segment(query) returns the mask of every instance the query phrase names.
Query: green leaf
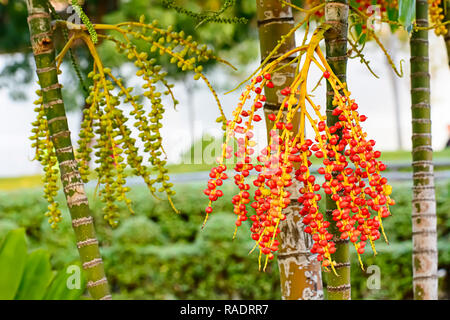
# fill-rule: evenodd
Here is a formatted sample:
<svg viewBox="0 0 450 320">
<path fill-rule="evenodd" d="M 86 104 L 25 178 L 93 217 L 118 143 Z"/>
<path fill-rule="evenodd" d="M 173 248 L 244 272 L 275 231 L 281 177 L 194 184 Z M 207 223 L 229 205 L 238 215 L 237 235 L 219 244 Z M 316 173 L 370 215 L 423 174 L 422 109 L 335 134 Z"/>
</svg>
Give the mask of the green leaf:
<svg viewBox="0 0 450 320">
<path fill-rule="evenodd" d="M 388 6 L 387 12 L 387 16 L 389 20 L 394 22 L 397 21 L 398 21 L 399 13 L 398 11 L 399 9 L 395 7 Z M 398 25 L 392 24 L 390 24 L 391 33 L 392 32 L 396 32 L 394 31 L 398 29 Z"/>
<path fill-rule="evenodd" d="M 10 300 L 14 298 L 19 287 L 25 267 L 27 256 L 27 247 L 25 235 L 25 230 L 21 228 L 9 232 L 5 238 L 0 248 L 0 300 Z"/>
<path fill-rule="evenodd" d="M 360 44 L 364 44 L 366 42 L 367 38 L 367 34 L 363 34 L 362 31 L 363 31 L 361 22 L 360 24 L 356 24 L 354 29 L 356 32 L 357 37 L 359 45 Z"/>
<path fill-rule="evenodd" d="M 47 291 L 44 297 L 44 300 L 75 300 L 79 299 L 84 292 L 86 283 L 83 273 L 79 264 L 78 263 L 74 263 L 67 266 L 58 272 Z M 79 286 L 74 285 L 77 281 L 78 275 L 79 277 Z"/>
<path fill-rule="evenodd" d="M 412 24 L 415 19 L 416 14 L 415 9 L 416 11 L 416 1 L 414 0 L 400 0 L 399 3 L 399 16 L 398 20 L 404 27 L 408 32 L 411 32 L 412 28 Z"/>
<path fill-rule="evenodd" d="M 23 277 L 16 295 L 15 300 L 41 300 L 44 296 L 53 276 L 51 268 L 49 253 L 45 250 L 39 249 L 34 251 L 28 256 Z"/>
</svg>

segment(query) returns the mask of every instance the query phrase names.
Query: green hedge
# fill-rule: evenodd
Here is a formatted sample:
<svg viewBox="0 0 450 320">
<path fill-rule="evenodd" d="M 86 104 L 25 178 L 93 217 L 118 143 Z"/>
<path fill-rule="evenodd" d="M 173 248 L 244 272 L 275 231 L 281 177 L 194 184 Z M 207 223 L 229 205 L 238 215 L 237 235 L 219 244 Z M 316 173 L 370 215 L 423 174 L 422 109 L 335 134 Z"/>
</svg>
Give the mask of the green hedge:
<svg viewBox="0 0 450 320">
<path fill-rule="evenodd" d="M 101 219 L 101 204 L 97 198 L 91 198 L 92 207 L 96 217 L 98 235 L 101 241 L 106 271 L 111 283 L 115 298 L 128 299 L 280 299 L 277 263 L 273 262 L 265 273 L 258 271 L 257 254 L 247 255 L 253 244 L 247 228 L 241 226 L 236 239 L 232 241 L 235 217 L 231 213 L 232 205 L 227 199 L 217 203 L 216 209 L 204 230 L 200 231 L 206 199 L 202 192 L 203 184 L 186 184 L 177 186 L 175 203 L 181 214 L 174 213 L 166 201 L 155 201 L 144 187 L 136 187 L 129 195 L 134 201 L 135 216 L 130 216 L 125 208 L 121 208 L 121 223 L 115 231 L 110 228 Z M 384 222 L 391 245 L 387 246 L 380 241 L 377 245 L 378 256 L 374 257 L 369 253 L 364 255 L 365 266 L 375 264 L 381 269 L 381 290 L 368 290 L 366 284 L 369 275 L 359 268 L 356 257 L 352 256 L 352 295 L 354 299 L 408 299 L 412 297 L 411 273 L 411 201 L 410 186 L 399 185 L 394 188 L 394 196 L 398 204 L 393 207 L 393 216 Z M 31 247 L 47 248 L 52 254 L 52 264 L 59 267 L 78 258 L 68 214 L 64 209 L 63 222 L 57 230 L 52 230 L 43 215 L 47 204 L 41 197 L 41 191 L 32 189 L 0 194 L 0 239 L 9 230 L 19 227 L 25 227 Z M 440 244 L 439 251 L 439 268 L 450 271 L 449 235 L 450 223 L 450 184 L 437 187 Z M 441 297 L 448 298 L 449 279 L 448 275 L 440 279 Z M 224 193 L 230 195 L 232 190 L 229 186 Z"/>
</svg>

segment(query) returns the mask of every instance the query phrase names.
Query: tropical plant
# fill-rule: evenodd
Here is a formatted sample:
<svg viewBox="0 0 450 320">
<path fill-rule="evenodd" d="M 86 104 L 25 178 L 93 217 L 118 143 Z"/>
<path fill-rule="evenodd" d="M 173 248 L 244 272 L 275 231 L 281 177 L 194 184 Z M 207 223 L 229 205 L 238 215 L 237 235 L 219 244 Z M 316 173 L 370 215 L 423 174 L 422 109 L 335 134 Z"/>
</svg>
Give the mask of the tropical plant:
<svg viewBox="0 0 450 320">
<path fill-rule="evenodd" d="M 296 213 L 300 208 L 297 202 L 299 183 L 295 183 L 290 187 L 292 194 L 289 198 L 293 201 L 283 210 L 287 220 L 280 222 L 279 251 L 277 258 L 279 269 L 282 298 L 287 300 L 310 299 L 322 299 L 323 297 L 320 263 L 314 259 L 314 254 L 310 252 L 312 240 L 310 235 L 301 231 L 304 227 L 300 217 Z M 261 60 L 266 61 L 279 42 L 295 25 L 294 19 L 291 7 L 285 6 L 279 1 L 257 2 L 257 14 L 260 44 Z M 267 129 L 267 140 L 270 144 L 270 123 L 267 116 L 280 110 L 282 101 L 280 93 L 286 85 L 294 81 L 295 65 L 291 63 L 293 57 L 287 56 L 279 62 L 280 68 L 273 73 L 271 77 L 275 79 L 286 79 L 283 83 L 279 81 L 274 82 L 273 88 L 267 87 L 263 91 L 266 99 L 264 105 L 264 113 L 266 117 Z M 292 33 L 286 37 L 283 45 L 278 49 L 277 54 L 285 54 L 296 47 L 294 34 Z M 299 126 L 299 118 L 295 116 L 293 133 L 297 135 Z M 300 168 L 296 164 L 296 169 Z"/>
<path fill-rule="evenodd" d="M 93 145 L 99 166 L 95 169 L 97 176 L 100 195 L 105 204 L 104 217 L 113 227 L 118 225 L 117 201 L 126 203 L 132 213 L 131 202 L 125 194 L 130 190 L 125 186 L 127 173 L 125 169 L 128 164 L 136 175 L 142 177 L 152 194 L 156 196 L 157 190 L 166 194 L 170 203 L 174 193 L 168 176 L 160 132 L 161 122 L 165 108 L 162 104 L 162 94 L 171 96 L 175 106 L 178 102 L 173 95 L 172 86 L 165 78 L 166 74 L 150 55 L 169 56 L 170 62 L 183 71 L 193 71 L 195 80 L 202 79 L 215 97 L 220 111 L 219 122 L 227 122 L 216 93 L 202 72 L 202 63 L 211 59 L 227 63 L 214 55 L 206 46 L 201 47 L 183 32 L 176 32 L 170 27 L 166 29 L 157 27 L 157 22 L 145 23 L 143 16 L 139 22 L 127 22 L 114 25 L 97 24 L 93 26 L 78 5 L 72 1 L 85 24 L 77 25 L 59 20 L 55 23 L 72 31 L 70 37 L 59 54 L 55 56 L 53 33 L 50 16 L 51 4 L 45 0 L 27 1 L 31 42 L 41 89 L 37 92 L 40 97 L 36 102 L 37 119 L 34 123 L 32 140 L 36 151 L 36 158 L 44 167 L 45 196 L 49 203 L 49 209 L 46 214 L 52 227 L 56 227 L 61 218 L 59 206 L 55 199 L 59 186 L 57 182 L 59 175 L 71 215 L 83 267 L 87 275 L 89 292 L 94 299 L 111 299 L 90 210 L 83 183 L 89 179 L 89 165 Z M 89 107 L 85 109 L 78 150 L 76 155 L 71 141 L 60 84 L 57 77 L 64 57 L 76 40 L 81 40 L 87 47 L 94 61 L 93 69 L 89 76 L 93 81 L 87 100 Z M 118 53 L 125 55 L 137 68 L 136 75 L 142 79 L 143 96 L 150 102 L 151 110 L 146 112 L 140 97 L 132 94 L 133 88 L 127 87 L 119 77 L 103 64 L 94 44 L 100 39 L 113 42 Z M 120 108 L 121 103 L 133 106 L 130 114 L 134 119 L 134 125 L 140 132 L 139 139 L 144 145 L 144 151 L 150 155 L 148 167 L 136 146 L 136 139 L 131 137 L 131 124 L 126 124 L 128 119 Z M 135 45 L 138 41 L 148 43 L 144 52 Z M 157 172 L 156 178 L 149 176 L 153 170 Z M 97 134 L 95 144 L 90 143 Z"/>
<path fill-rule="evenodd" d="M 311 250 L 329 273 L 327 290 L 329 299 L 350 299 L 350 259 L 347 243 L 353 242 L 359 255 L 364 252 L 365 240 L 369 240 L 376 255 L 373 243 L 380 235 L 377 230 L 369 230 L 367 226 L 379 228 L 387 241 L 380 218 L 389 216 L 389 206 L 395 202 L 389 198 L 391 190 L 379 173 L 386 169 L 385 165 L 378 161 L 379 152 L 373 150 L 374 141 L 367 142 L 365 133 L 356 134 L 366 117 L 356 112 L 358 105 L 350 98 L 346 78 L 346 61 L 352 52 L 374 74 L 362 51 L 367 41 L 374 40 L 385 54 L 396 75 L 403 76 L 402 65 L 398 70 L 373 29 L 374 5 L 378 7 L 381 21 L 389 23 L 393 31 L 403 25 L 406 30 L 412 31 L 411 50 L 413 117 L 413 164 L 415 171 L 416 198 L 426 189 L 430 197 L 420 197 L 412 202 L 424 201 L 432 223 L 435 218 L 432 207 L 435 202 L 432 178 L 431 143 L 429 112 L 429 80 L 425 39 L 415 39 L 432 28 L 438 35 L 446 32 L 443 15 L 436 16 L 436 10 L 432 12 L 433 26 L 422 23 L 429 17 L 422 7 L 421 18 L 415 19 L 415 4 L 410 1 L 391 2 L 381 1 L 307 1 L 311 9 L 304 9 L 282 0 L 266 2 L 264 9 L 276 8 L 279 3 L 295 8 L 307 17 L 294 27 L 288 23 L 292 18 L 284 12 L 281 27 L 287 28 L 283 35 L 271 31 L 272 36 L 280 38 L 276 44 L 260 29 L 263 63 L 252 75 L 251 82 L 242 93 L 239 103 L 227 125 L 226 141 L 238 140 L 239 150 L 233 154 L 226 142 L 217 167 L 212 169 L 205 193 L 210 201 L 206 211 L 205 222 L 213 211 L 211 204 L 223 195 L 218 189 L 227 178 L 225 162 L 234 156 L 237 160 L 234 181 L 240 191 L 232 199 L 237 217 L 236 229 L 248 218 L 247 204 L 251 202 L 247 177 L 250 170 L 256 169 L 259 173 L 253 183 L 257 188 L 251 206 L 257 213 L 251 216 L 254 247 L 260 249 L 259 261 L 265 256 L 264 268 L 277 250 L 283 259 L 282 244 L 277 237 L 286 237 L 280 227 L 287 216 L 291 193 L 285 190 L 297 180 L 304 182 L 305 187 L 300 189 L 299 202 L 304 205 L 299 214 L 308 216 L 302 222 L 307 225 L 314 221 L 314 227 L 308 226 L 303 230 L 313 234 L 314 245 Z M 305 87 L 311 63 L 322 71 L 327 83 L 327 115 L 323 117 Z M 262 107 L 279 110 L 265 118 L 273 127 L 268 126 L 269 144 L 257 158 L 256 164 L 252 162 L 255 144 L 252 140 L 254 125 L 262 119 L 256 112 Z M 433 274 L 416 276 L 416 281 L 432 281 L 436 289 L 436 249 L 435 228 L 433 222 L 430 229 L 414 232 L 413 237 L 426 234 L 430 247 L 423 251 L 416 250 L 418 254 L 429 254 L 430 263 L 418 263 L 422 268 L 429 267 Z M 318 158 L 326 157 L 319 172 L 328 176 L 324 185 L 314 185 L 315 177 L 310 175 L 308 158 L 315 152 Z M 327 195 L 327 212 L 328 220 L 323 228 L 315 219 L 323 220 L 323 215 L 316 210 L 314 192 L 322 187 Z M 301 46 L 293 49 L 292 33 L 305 24 L 305 37 Z M 314 16 L 317 20 L 324 16 L 324 23 L 319 25 L 308 44 L 309 23 Z M 311 123 L 317 144 L 305 138 L 303 130 L 307 120 Z M 326 62 L 320 60 L 323 56 L 316 44 L 323 38 L 326 44 Z M 308 104 L 312 106 L 319 119 L 314 120 L 306 110 Z M 272 82 L 275 73 L 281 70 L 286 73 Z M 370 209 L 378 212 L 374 220 L 370 221 Z M 303 164 L 293 175 L 296 161 Z M 344 168 L 352 161 L 357 170 Z M 271 90 L 275 90 L 279 95 L 270 100 Z M 413 213 L 414 220 L 421 222 L 423 217 Z M 300 127 L 296 119 L 296 111 L 300 111 Z M 358 182 L 363 190 L 351 190 Z M 440 1 L 430 1 L 434 9 Z M 248 110 L 244 108 L 247 101 L 252 101 Z M 423 7 L 427 1 L 421 1 L 416 4 Z M 364 178 L 368 178 L 369 186 L 365 187 Z M 301 225 L 295 227 L 297 233 L 302 229 Z M 291 60 L 287 63 L 281 63 L 286 58 Z M 417 246 L 423 241 L 416 239 Z M 290 77 L 285 75 L 294 70 Z M 272 13 L 271 20 L 277 18 Z M 320 59 L 314 58 L 316 52 Z M 275 82 L 282 84 L 277 88 Z M 347 51 L 347 42 L 351 48 Z M 280 108 L 273 107 L 280 103 Z M 350 18 L 349 11 L 354 13 Z"/>
<path fill-rule="evenodd" d="M 28 253 L 26 238 L 24 229 L 16 229 L 9 232 L 2 241 L 0 247 L 0 271 L 2 275 L 0 279 L 0 300 L 75 300 L 79 299 L 84 292 L 85 281 L 81 274 L 74 275 L 77 279 L 72 282 L 70 278 L 71 274 L 67 273 L 65 269 L 58 272 L 53 270 L 50 263 L 50 254 L 45 250 L 41 248 Z M 80 269 L 78 265 L 74 263 L 75 268 Z"/>
<path fill-rule="evenodd" d="M 302 45 L 283 53 L 278 52 L 281 46 L 286 45 L 290 35 L 307 21 L 320 8 L 316 7 L 306 11 L 306 18 L 289 31 L 267 56 L 261 65 L 249 78 L 250 82 L 245 88 L 233 113 L 233 118 L 227 122 L 226 142 L 217 166 L 212 168 L 205 193 L 210 200 L 206 212 L 205 223 L 213 211 L 212 204 L 224 194 L 218 189 L 228 177 L 226 161 L 233 158 L 232 150 L 226 144 L 236 138 L 239 148 L 234 154 L 237 159 L 234 182 L 240 191 L 232 198 L 236 220 L 236 230 L 248 217 L 247 206 L 250 202 L 250 183 L 246 181 L 250 170 L 255 169 L 258 173 L 252 184 L 257 187 L 251 207 L 256 211 L 250 218 L 253 222 L 251 229 L 255 247 L 259 249 L 259 264 L 263 271 L 279 249 L 280 222 L 288 219 L 284 210 L 291 202 L 292 192 L 288 189 L 296 180 L 302 183 L 297 200 L 301 207 L 299 214 L 303 217 L 304 231 L 312 235 L 313 244 L 311 250 L 324 269 L 337 275 L 335 258 L 336 246 L 333 235 L 329 232 L 330 222 L 324 220 L 324 214 L 319 212 L 317 203 L 322 199 L 318 191 L 322 189 L 337 204 L 331 215 L 339 231 L 339 239 L 351 241 L 359 256 L 365 252 L 366 241 L 375 249 L 373 242 L 384 233 L 381 219 L 390 216 L 389 207 L 396 203 L 390 197 L 392 189 L 381 174 L 387 167 L 378 159 L 382 153 L 374 149 L 375 141 L 366 139 L 367 135 L 362 128 L 362 123 L 368 118 L 357 111 L 359 107 L 345 85 L 332 70 L 318 44 L 332 27 L 330 23 L 325 23 L 316 28 L 308 43 L 306 33 Z M 294 57 L 289 64 L 296 66 L 293 81 L 283 83 L 284 88 L 279 91 L 281 103 L 278 111 L 268 114 L 270 141 L 256 158 L 257 162 L 253 165 L 251 157 L 255 152 L 254 127 L 263 118 L 257 113 L 267 101 L 267 97 L 261 91 L 266 88 L 272 89 L 279 80 L 274 78 L 274 73 L 287 66 L 279 63 L 288 57 Z M 317 67 L 323 74 L 319 81 L 326 80 L 333 92 L 333 109 L 331 113 L 339 118 L 333 126 L 327 123 L 321 107 L 315 103 L 307 87 L 311 67 Z M 312 163 L 310 159 L 313 155 L 324 162 L 318 173 L 325 176 L 325 182 L 320 186 L 309 168 Z M 312 140 L 305 137 L 305 127 L 308 122 L 315 133 Z M 299 115 L 299 132 L 294 133 L 295 119 Z M 334 178 L 332 171 L 340 171 Z M 338 135 L 338 130 L 342 131 L 342 139 Z M 355 169 L 348 166 L 352 163 Z"/>
<path fill-rule="evenodd" d="M 58 174 L 61 170 L 61 181 L 73 222 L 74 231 L 77 237 L 77 246 L 79 250 L 81 261 L 87 275 L 89 291 L 93 299 L 110 299 L 111 297 L 107 280 L 105 274 L 93 223 L 93 219 L 89 207 L 87 198 L 75 158 L 61 92 L 61 86 L 58 81 L 57 70 L 48 2 L 41 0 L 27 1 L 30 36 L 41 91 L 39 93 L 41 97 L 39 104 L 37 125 L 39 129 L 34 132 L 36 139 L 35 145 L 38 151 L 45 150 L 38 159 L 42 161 L 46 172 L 45 179 L 46 183 L 45 194 L 50 203 L 48 212 L 49 222 L 53 225 L 59 222 L 61 218 L 58 206 L 53 200 L 56 194 Z M 46 148 L 44 150 L 40 142 L 39 135 Z M 59 163 L 59 170 L 54 166 Z"/>
<path fill-rule="evenodd" d="M 169 178 L 161 132 L 164 107 L 161 96 L 166 95 L 177 105 L 167 74 L 157 62 L 162 56 L 179 71 L 193 73 L 195 80 L 202 79 L 215 98 L 219 111 L 217 122 L 222 123 L 225 142 L 204 192 L 209 199 L 203 227 L 214 210 L 211 204 L 225 195 L 219 188 L 227 178 L 227 165 L 235 165 L 234 181 L 239 190 L 232 198 L 236 219 L 234 237 L 242 223 L 250 217 L 252 238 L 259 253 L 259 267 L 264 270 L 277 251 L 283 299 L 322 298 L 320 263 L 328 275 L 328 299 L 350 299 L 350 246 L 354 245 L 362 270 L 364 266 L 361 257 L 368 243 L 376 255 L 374 242 L 383 236 L 387 243 L 382 220 L 390 215 L 390 207 L 396 203 L 390 196 L 392 189 L 382 173 L 387 168 L 362 126 L 367 117 L 361 114 L 346 82 L 347 58 L 359 58 L 376 77 L 362 51 L 367 41 L 374 40 L 385 54 L 397 75 L 403 75 L 401 63 L 398 70 L 370 24 L 374 20 L 373 4 L 381 8 L 381 21 L 390 23 L 392 31 L 402 25 L 411 33 L 411 69 L 413 112 L 413 157 L 415 192 L 414 204 L 423 201 L 430 211 L 413 217 L 418 221 L 427 216 L 433 221 L 433 190 L 429 114 L 429 85 L 426 31 L 433 28 L 439 35 L 446 32 L 444 19 L 437 8 L 432 15 L 434 25 L 428 26 L 427 0 L 417 0 L 416 22 L 413 1 L 349 1 L 345 0 L 307 1 L 304 9 L 284 0 L 257 1 L 257 12 L 262 64 L 234 90 L 246 84 L 230 120 L 226 118 L 217 94 L 202 71 L 205 64 L 212 60 L 231 66 L 205 46 L 201 47 L 191 37 L 154 22 L 146 24 L 144 16 L 137 22 L 122 22 L 115 24 L 92 24 L 76 0 L 72 4 L 84 24 L 78 25 L 56 18 L 52 25 L 67 30 L 63 47 L 56 56 L 51 18 L 52 6 L 47 0 L 27 0 L 30 35 L 40 86 L 32 138 L 37 160 L 44 166 L 45 197 L 49 204 L 47 215 L 54 229 L 61 220 L 61 212 L 55 199 L 61 183 L 72 218 L 82 265 L 86 272 L 88 290 L 94 299 L 111 299 L 84 185 L 91 178 L 98 180 L 96 190 L 104 204 L 104 218 L 113 228 L 119 224 L 119 203 L 125 204 L 134 213 L 125 180 L 131 174 L 141 177 L 152 195 L 165 194 L 172 208 L 177 212 L 172 200 L 174 193 Z M 93 61 L 80 138 L 76 152 L 71 140 L 58 75 L 67 52 L 76 66 L 70 49 L 77 43 L 85 44 Z M 96 42 L 111 43 L 115 50 L 135 65 L 136 75 L 142 82 L 142 94 L 136 93 L 104 63 Z M 200 26 L 210 22 L 243 22 L 236 18 L 223 18 L 221 14 L 238 2 L 228 0 L 216 11 L 206 14 L 184 9 L 171 1 L 165 1 L 166 5 L 196 20 Z M 257 155 L 253 128 L 265 117 L 267 125 L 267 146 Z M 436 255 L 433 229 L 414 231 L 413 236 L 430 236 L 430 247 L 414 253 Z M 315 102 L 313 93 L 324 81 L 327 88 L 325 109 Z M 320 185 L 310 168 L 313 156 L 323 163 L 318 172 L 326 181 Z M 313 90 L 309 89 L 312 68 L 317 68 L 322 74 Z M 305 35 L 300 45 L 295 44 L 294 33 L 304 27 Z M 435 274 L 416 275 L 418 282 L 434 281 Z M 325 213 L 317 206 L 322 197 L 319 190 L 325 193 L 327 207 Z M 248 177 L 253 169 L 258 172 L 252 183 L 256 190 L 252 192 Z M 293 18 L 292 7 L 300 12 L 301 20 L 296 24 Z M 428 297 L 425 289 L 417 287 L 418 297 Z M 314 133 L 311 138 L 307 138 L 305 128 L 309 124 Z M 311 36 L 310 22 L 317 20 L 317 26 Z M 138 130 L 138 139 L 132 137 L 132 125 Z M 93 173 L 89 165 L 93 158 L 97 164 Z M 318 46 L 325 39 L 326 55 Z M 132 111 L 126 116 L 124 105 L 130 106 Z M 145 101 L 152 107 L 145 111 Z M 150 158 L 144 159 L 141 150 Z"/>
</svg>

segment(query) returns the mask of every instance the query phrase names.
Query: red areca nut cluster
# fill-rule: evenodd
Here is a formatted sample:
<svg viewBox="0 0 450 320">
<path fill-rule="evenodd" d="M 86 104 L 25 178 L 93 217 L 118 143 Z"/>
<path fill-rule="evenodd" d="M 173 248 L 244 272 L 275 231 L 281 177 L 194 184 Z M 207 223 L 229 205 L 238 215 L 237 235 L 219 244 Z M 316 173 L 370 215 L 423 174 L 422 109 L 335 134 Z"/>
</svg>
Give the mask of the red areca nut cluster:
<svg viewBox="0 0 450 320">
<path fill-rule="evenodd" d="M 318 173 L 324 176 L 325 181 L 321 186 L 326 194 L 331 196 L 337 207 L 332 213 L 332 218 L 341 233 L 340 239 L 349 239 L 354 245 L 359 255 L 365 252 L 366 240 L 370 242 L 374 251 L 373 241 L 380 238 L 379 228 L 384 234 L 381 219 L 389 216 L 389 205 L 396 204 L 389 196 L 392 188 L 387 184 L 387 179 L 381 176 L 381 172 L 386 170 L 386 165 L 378 160 L 381 154 L 379 151 L 374 150 L 375 140 L 365 140 L 366 134 L 361 127 L 361 122 L 365 121 L 367 117 L 358 113 L 358 105 L 347 96 L 336 91 L 333 103 L 336 107 L 332 114 L 338 118 L 338 122 L 328 128 L 325 122 L 325 118 L 318 113 L 320 120 L 317 126 L 315 144 L 307 140 L 308 149 L 318 158 L 323 160 L 323 166 L 318 169 Z M 300 213 L 304 216 L 305 232 L 312 233 L 315 241 L 314 232 L 324 233 L 327 240 L 331 239 L 330 235 L 314 223 L 315 220 L 324 220 L 322 215 L 311 216 L 316 212 L 316 207 L 308 212 L 309 203 L 303 202 L 304 207 Z M 320 259 L 324 242 L 313 245 L 313 250 L 319 254 Z M 300 181 L 306 181 L 310 184 L 315 180 L 305 176 L 300 176 Z M 305 201 L 312 196 L 306 193 Z M 336 250 L 331 247 L 328 251 L 332 253 Z M 329 261 L 324 260 L 323 265 L 328 265 Z M 371 211 L 377 213 L 371 218 Z M 316 184 L 314 190 L 320 189 Z M 340 131 L 340 138 L 336 133 Z M 309 185 L 309 190 L 314 189 Z"/>
<path fill-rule="evenodd" d="M 264 86 L 268 80 L 258 75 L 247 88 L 246 92 L 242 94 L 240 98 L 243 102 L 239 103 L 237 109 L 233 111 L 233 120 L 228 120 L 227 125 L 226 142 L 223 147 L 222 157 L 217 158 L 219 165 L 211 169 L 208 185 L 204 192 L 210 198 L 210 204 L 206 210 L 207 215 L 205 222 L 212 211 L 211 203 L 223 195 L 222 191 L 216 188 L 222 185 L 224 179 L 229 178 L 223 171 L 227 169 L 223 163 L 225 159 L 230 159 L 234 156 L 240 161 L 236 161 L 234 181 L 240 190 L 238 194 L 233 197 L 234 213 L 238 216 L 236 222 L 236 226 L 240 226 L 243 221 L 247 220 L 247 213 L 246 206 L 250 201 L 250 186 L 245 180 L 254 168 L 251 162 L 251 156 L 254 152 L 253 147 L 257 144 L 252 139 L 254 135 L 252 131 L 253 126 L 253 122 L 258 122 L 262 120 L 261 115 L 254 114 L 257 110 L 262 108 L 266 99 L 262 92 Z M 250 109 L 244 110 L 245 101 L 250 98 L 250 92 L 254 92 L 256 96 Z M 228 144 L 231 138 L 235 138 L 237 143 L 237 150 L 233 153 L 233 147 Z M 273 87 L 273 83 L 269 81 L 266 86 Z"/>
<path fill-rule="evenodd" d="M 269 144 L 258 153 L 254 165 L 251 157 L 254 153 L 253 125 L 262 119 L 256 112 L 263 107 L 265 96 L 261 93 L 264 87 L 273 88 L 271 74 L 281 57 L 264 67 L 252 80 L 240 97 L 240 101 L 227 125 L 226 139 L 221 157 L 217 159 L 219 165 L 211 170 L 208 186 L 205 190 L 210 202 L 206 210 L 205 222 L 213 210 L 212 205 L 222 194 L 218 188 L 226 178 L 224 160 L 234 157 L 229 143 L 232 138 L 238 142 L 238 149 L 234 154 L 236 161 L 234 181 L 240 191 L 231 199 L 237 216 L 236 228 L 249 218 L 252 237 L 260 251 L 259 260 L 265 254 L 265 266 L 279 248 L 277 236 L 280 232 L 279 223 L 287 218 L 283 211 L 290 203 L 292 194 L 286 189 L 294 187 L 300 194 L 297 200 L 303 207 L 298 213 L 303 217 L 304 231 L 311 234 L 314 242 L 311 252 L 317 254 L 317 259 L 322 262 L 322 266 L 334 268 L 334 262 L 331 255 L 336 251 L 333 236 L 328 230 L 330 223 L 319 210 L 318 203 L 322 198 L 318 191 L 323 190 L 336 204 L 337 209 L 332 212 L 332 218 L 339 230 L 341 239 L 349 239 L 354 245 L 358 254 L 364 253 L 366 242 L 371 244 L 380 237 L 379 228 L 383 232 L 381 220 L 389 215 L 389 206 L 395 203 L 389 196 L 392 188 L 387 184 L 387 179 L 380 174 L 387 168 L 379 159 L 381 152 L 374 150 L 375 141 L 366 139 L 367 135 L 360 127 L 367 117 L 358 113 L 358 106 L 344 86 L 332 72 L 318 46 L 314 50 L 308 49 L 306 60 L 291 85 L 279 91 L 284 98 L 277 114 L 269 114 L 267 126 L 273 125 L 269 133 Z M 337 117 L 337 123 L 328 127 L 325 116 L 307 93 L 306 81 L 309 68 L 313 62 L 323 72 L 323 76 L 331 85 L 335 93 L 333 116 Z M 310 171 L 313 156 L 323 163 L 317 172 L 325 178 L 321 185 Z M 305 124 L 308 120 L 315 133 L 314 140 L 305 138 Z M 251 200 L 249 177 L 251 169 L 256 172 L 252 184 L 256 187 Z M 300 129 L 293 120 L 300 109 Z M 306 107 L 307 103 L 315 111 L 310 114 Z M 322 64 L 312 56 L 316 51 Z M 249 216 L 248 203 L 255 212 Z M 252 101 L 249 108 L 244 107 L 247 101 Z"/>
</svg>

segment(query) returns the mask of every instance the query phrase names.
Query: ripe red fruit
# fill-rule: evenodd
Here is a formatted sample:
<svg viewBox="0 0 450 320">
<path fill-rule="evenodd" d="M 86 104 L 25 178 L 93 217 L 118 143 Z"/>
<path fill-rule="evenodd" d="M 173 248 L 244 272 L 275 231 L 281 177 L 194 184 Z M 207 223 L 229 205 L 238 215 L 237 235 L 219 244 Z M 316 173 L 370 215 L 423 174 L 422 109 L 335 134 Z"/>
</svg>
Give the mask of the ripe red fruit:
<svg viewBox="0 0 450 320">
<path fill-rule="evenodd" d="M 266 114 L 271 129 L 269 133 L 270 142 L 252 159 L 251 155 L 256 152 L 256 141 L 252 140 L 255 135 L 257 122 L 261 121 L 263 116 L 258 115 L 254 112 L 262 107 L 266 97 L 260 95 L 263 89 L 263 84 L 268 88 L 274 88 L 270 73 L 263 74 L 256 76 L 243 94 L 231 120 L 227 121 L 226 142 L 223 148 L 223 156 L 216 159 L 219 165 L 211 170 L 207 189 L 203 191 L 210 201 L 206 212 L 212 212 L 211 204 L 224 195 L 220 189 L 226 176 L 221 163 L 235 155 L 234 182 L 239 189 L 238 194 L 232 198 L 233 212 L 238 216 L 235 222 L 238 227 L 250 217 L 250 229 L 252 238 L 261 252 L 265 254 L 267 259 L 272 259 L 279 246 L 276 236 L 281 231 L 278 226 L 279 222 L 286 219 L 285 209 L 289 206 L 294 195 L 300 205 L 297 211 L 305 225 L 304 231 L 312 235 L 313 243 L 311 252 L 317 254 L 317 259 L 323 262 L 322 266 L 330 266 L 333 262 L 332 254 L 336 252 L 334 238 L 348 239 L 355 244 L 358 253 L 364 252 L 365 241 L 374 241 L 381 237 L 380 231 L 382 218 L 389 216 L 389 206 L 395 203 L 390 197 L 391 189 L 386 178 L 381 175 L 387 167 L 377 159 L 382 153 L 374 150 L 375 140 L 366 140 L 367 133 L 362 130 L 361 124 L 367 117 L 358 113 L 358 104 L 349 96 L 344 84 L 338 84 L 334 81 L 328 81 L 335 91 L 333 115 L 340 120 L 328 127 L 325 116 L 318 105 L 314 112 L 306 111 L 315 134 L 308 140 L 305 133 L 293 134 L 296 108 L 288 107 L 293 103 L 289 97 L 301 91 L 293 83 L 278 92 L 286 98 L 283 112 L 277 120 L 277 112 Z M 323 197 L 319 194 L 321 190 L 336 203 L 338 209 L 332 211 L 332 218 L 341 234 L 335 235 L 329 232 L 330 222 L 325 220 L 318 203 Z M 313 156 L 320 158 L 318 172 L 325 180 L 319 184 L 311 162 Z M 332 75 L 332 71 L 325 71 L 322 76 L 328 80 Z M 228 141 L 237 142 L 237 151 Z M 254 178 L 249 176 L 252 170 L 257 172 Z M 253 100 L 253 105 L 251 109 L 246 108 Z M 257 187 L 250 191 L 251 184 Z M 305 101 L 298 101 L 299 106 Z"/>
<path fill-rule="evenodd" d="M 287 87 L 283 89 L 280 91 L 281 94 L 286 96 L 290 94 L 291 92 L 291 91 L 290 87 Z"/>
</svg>

